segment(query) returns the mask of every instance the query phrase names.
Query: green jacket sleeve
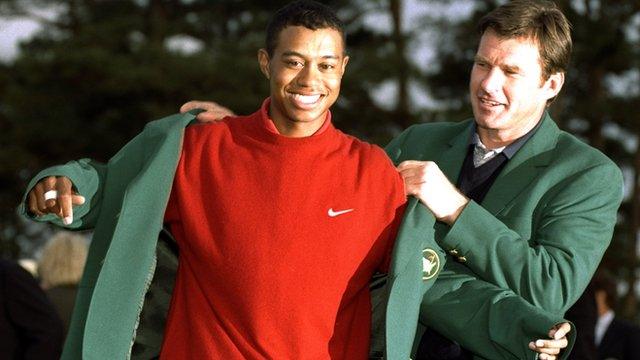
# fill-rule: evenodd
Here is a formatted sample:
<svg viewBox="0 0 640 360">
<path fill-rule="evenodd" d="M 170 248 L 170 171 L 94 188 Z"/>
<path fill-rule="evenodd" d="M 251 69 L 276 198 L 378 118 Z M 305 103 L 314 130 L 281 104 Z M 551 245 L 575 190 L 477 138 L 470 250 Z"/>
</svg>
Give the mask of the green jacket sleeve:
<svg viewBox="0 0 640 360">
<path fill-rule="evenodd" d="M 489 359 L 536 359 L 536 353 L 528 348 L 528 342 L 548 338 L 548 332 L 553 326 L 565 321 L 560 316 L 552 314 L 530 304 L 512 291 L 500 288 L 479 279 L 464 266 L 451 260 L 445 266 L 439 277 L 425 296 L 421 306 L 420 319 L 422 324 L 433 328 L 446 337 L 457 342 L 477 355 Z M 569 345 L 562 353 L 561 360 L 567 357 L 575 340 L 576 332 L 572 325 L 572 330 L 568 335 Z"/>
<path fill-rule="evenodd" d="M 89 159 L 80 159 L 80 160 L 68 162 L 67 164 L 51 167 L 44 170 L 37 174 L 30 182 L 24 195 L 18 210 L 20 214 L 32 220 L 43 222 L 49 222 L 58 226 L 70 229 L 89 229 L 94 227 L 97 219 L 102 199 L 102 188 L 106 174 L 106 165 Z M 74 214 L 74 221 L 69 225 L 64 225 L 61 219 L 52 214 L 39 217 L 34 217 L 28 213 L 26 198 L 29 191 L 41 180 L 50 176 L 64 176 L 70 178 L 77 193 L 85 197 L 86 201 L 83 205 L 74 206 L 73 210 Z"/>
<path fill-rule="evenodd" d="M 577 300 L 588 283 L 610 241 L 616 220 L 616 212 L 622 197 L 622 178 L 619 169 L 614 164 L 602 164 L 583 171 L 565 179 L 547 193 L 531 218 L 505 217 L 501 220 L 471 200 L 440 243 L 446 249 L 455 249 L 466 258 L 465 265 L 479 277 L 500 287 L 511 289 L 531 303 L 551 312 L 562 314 Z M 532 238 L 524 239 L 520 236 L 529 226 Z"/>
</svg>

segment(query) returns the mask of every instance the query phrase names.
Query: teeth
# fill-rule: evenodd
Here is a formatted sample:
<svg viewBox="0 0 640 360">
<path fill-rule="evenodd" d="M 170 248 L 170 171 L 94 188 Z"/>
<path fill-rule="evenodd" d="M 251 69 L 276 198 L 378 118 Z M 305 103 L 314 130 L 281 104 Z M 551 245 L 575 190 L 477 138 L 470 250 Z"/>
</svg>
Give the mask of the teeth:
<svg viewBox="0 0 640 360">
<path fill-rule="evenodd" d="M 488 105 L 492 106 L 496 106 L 501 105 L 501 103 L 488 100 L 484 99 L 481 99 L 481 103 L 482 102 Z"/>
<path fill-rule="evenodd" d="M 320 96 L 320 94 L 312 95 L 308 95 L 294 94 L 293 96 L 295 100 L 305 104 L 311 104 L 315 103 L 319 100 Z"/>
</svg>

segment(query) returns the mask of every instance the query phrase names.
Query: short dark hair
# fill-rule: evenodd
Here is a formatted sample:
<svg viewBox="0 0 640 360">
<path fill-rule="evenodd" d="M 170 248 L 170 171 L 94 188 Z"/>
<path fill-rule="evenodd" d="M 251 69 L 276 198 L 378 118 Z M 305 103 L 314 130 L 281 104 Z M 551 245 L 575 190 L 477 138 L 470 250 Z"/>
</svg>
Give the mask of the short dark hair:
<svg viewBox="0 0 640 360">
<path fill-rule="evenodd" d="M 571 25 L 557 5 L 551 1 L 529 0 L 515 0 L 502 5 L 483 17 L 479 22 L 478 27 L 480 34 L 484 34 L 487 29 L 491 29 L 499 36 L 505 38 L 517 38 L 522 37 L 531 39 L 538 45 L 544 81 L 551 75 L 558 72 L 564 73 L 568 68 L 572 50 Z"/>
<path fill-rule="evenodd" d="M 603 291 L 606 295 L 606 303 L 609 308 L 615 309 L 618 301 L 617 284 L 616 280 L 610 273 L 603 271 L 599 270 L 594 276 L 591 283 L 594 292 Z"/>
<path fill-rule="evenodd" d="M 318 2 L 310 0 L 299 0 L 290 3 L 277 11 L 268 24 L 266 31 L 266 50 L 269 56 L 273 56 L 273 52 L 277 46 L 279 33 L 288 26 L 302 26 L 312 30 L 324 29 L 329 28 L 336 30 L 341 34 L 343 45 L 346 49 L 346 36 L 343 24 L 337 16 L 334 10 L 327 6 Z"/>
</svg>

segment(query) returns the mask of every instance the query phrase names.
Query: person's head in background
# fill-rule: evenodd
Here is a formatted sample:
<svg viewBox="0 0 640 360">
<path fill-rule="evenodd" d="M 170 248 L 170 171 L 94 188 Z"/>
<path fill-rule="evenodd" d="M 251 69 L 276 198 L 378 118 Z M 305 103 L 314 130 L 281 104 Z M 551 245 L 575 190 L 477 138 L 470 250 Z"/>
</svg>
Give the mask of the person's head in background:
<svg viewBox="0 0 640 360">
<path fill-rule="evenodd" d="M 592 285 L 595 296 L 598 316 L 602 316 L 606 313 L 615 309 L 618 301 L 617 285 L 616 281 L 609 273 L 598 271 L 592 280 Z"/>
<path fill-rule="evenodd" d="M 83 236 L 69 232 L 61 231 L 54 235 L 45 246 L 38 263 L 38 274 L 43 288 L 48 289 L 60 286 L 73 285 L 78 284 L 82 275 L 85 264 L 88 251 L 88 245 L 86 240 Z"/>
</svg>

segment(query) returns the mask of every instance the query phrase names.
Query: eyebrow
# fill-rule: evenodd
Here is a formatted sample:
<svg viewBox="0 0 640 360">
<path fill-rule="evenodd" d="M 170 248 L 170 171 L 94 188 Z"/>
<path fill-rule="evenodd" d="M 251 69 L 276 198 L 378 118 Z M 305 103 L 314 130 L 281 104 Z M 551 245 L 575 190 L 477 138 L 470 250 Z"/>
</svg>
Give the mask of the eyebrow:
<svg viewBox="0 0 640 360">
<path fill-rule="evenodd" d="M 511 71 L 517 73 L 519 73 L 521 68 L 515 65 L 510 65 L 506 64 L 502 66 L 505 70 Z"/>
<path fill-rule="evenodd" d="M 306 58 L 306 56 L 302 54 L 295 51 L 286 51 L 282 53 L 282 57 L 295 56 L 301 57 L 302 58 Z M 336 55 L 323 55 L 325 56 L 321 56 L 321 58 L 326 59 L 333 59 L 338 60 L 340 57 Z"/>
<path fill-rule="evenodd" d="M 488 62 L 488 60 L 484 57 L 479 55 L 475 55 L 474 57 L 474 61 L 479 61 Z"/>
<path fill-rule="evenodd" d="M 515 72 L 520 72 L 520 67 L 516 65 L 503 64 L 499 66 L 506 70 L 507 70 Z M 483 62 L 494 65 L 485 57 L 479 55 L 475 55 L 474 57 L 474 61 L 476 62 L 481 61 L 479 62 Z"/>
</svg>

